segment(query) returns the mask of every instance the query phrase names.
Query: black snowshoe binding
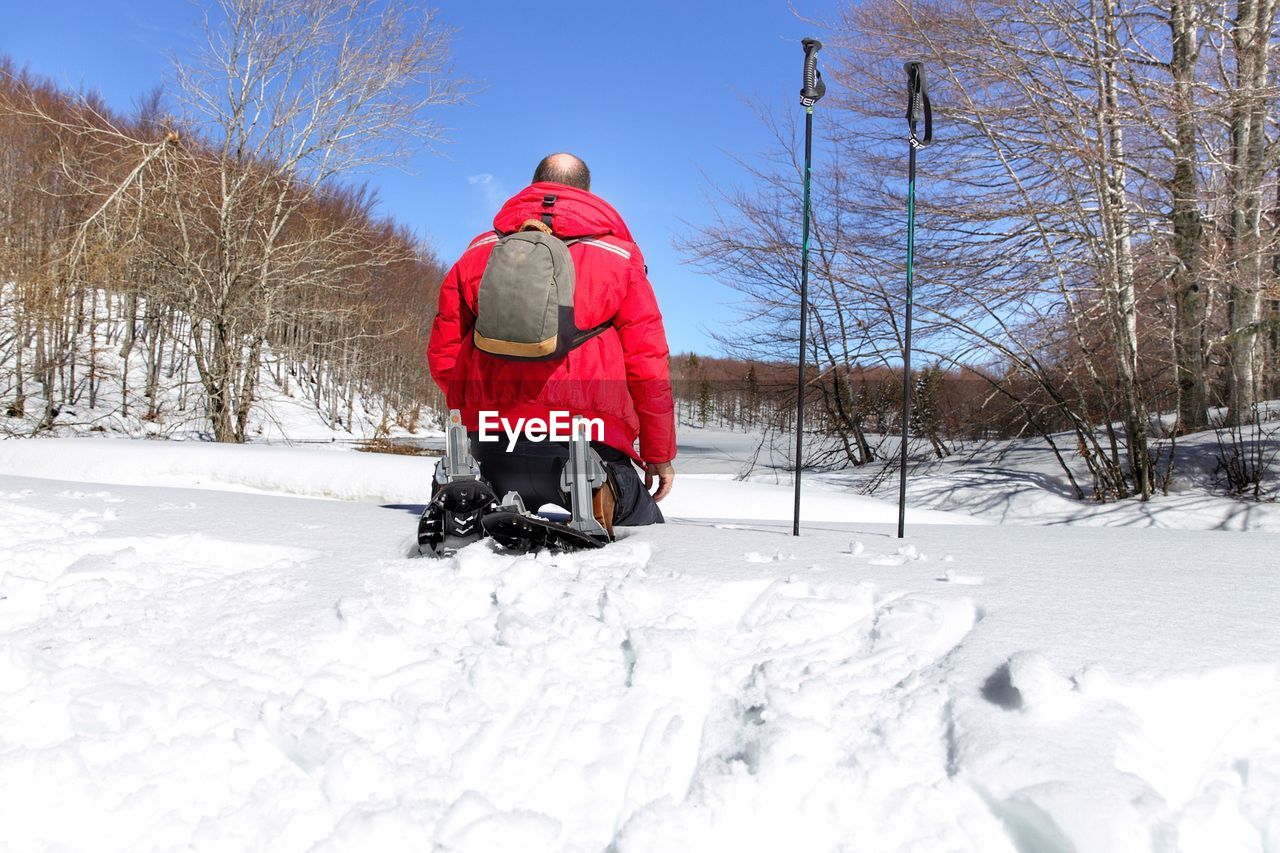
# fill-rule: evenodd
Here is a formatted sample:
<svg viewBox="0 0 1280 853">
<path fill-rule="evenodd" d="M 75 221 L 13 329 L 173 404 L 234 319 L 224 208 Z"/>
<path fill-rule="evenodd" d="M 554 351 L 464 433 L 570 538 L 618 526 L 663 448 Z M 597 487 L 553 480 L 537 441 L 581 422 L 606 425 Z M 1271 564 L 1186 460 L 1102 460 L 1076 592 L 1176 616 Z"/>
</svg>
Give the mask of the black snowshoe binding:
<svg viewBox="0 0 1280 853">
<path fill-rule="evenodd" d="M 483 531 L 503 547 L 522 552 L 544 549 L 556 551 L 574 551 L 600 548 L 612 540 L 612 534 L 594 517 L 593 494 L 595 489 L 610 488 L 604 467 L 595 451 L 590 448 L 585 432 L 585 424 L 575 417 L 573 424 L 569 458 L 562 471 L 560 488 L 569 496 L 571 516 L 568 522 L 558 522 L 528 511 L 517 492 L 509 492 L 499 507 L 482 518 Z"/>
<path fill-rule="evenodd" d="M 446 556 L 483 537 L 482 517 L 497 508 L 497 498 L 491 486 L 481 478 L 479 468 L 470 453 L 467 434 L 457 410 L 451 410 L 446 440 L 446 454 L 437 465 L 434 480 L 432 498 L 419 519 L 417 535 L 419 554 Z"/>
<path fill-rule="evenodd" d="M 481 519 L 496 507 L 497 499 L 491 487 L 481 480 L 449 482 L 439 487 L 419 519 L 418 534 L 419 553 L 446 556 L 479 539 L 484 533 Z"/>
<path fill-rule="evenodd" d="M 498 509 L 484 516 L 482 522 L 484 532 L 505 548 L 525 553 L 545 549 L 555 551 L 574 551 L 600 548 L 610 540 L 578 531 L 567 524 L 549 519 L 527 511 L 521 502 L 518 494 L 512 491 Z"/>
</svg>

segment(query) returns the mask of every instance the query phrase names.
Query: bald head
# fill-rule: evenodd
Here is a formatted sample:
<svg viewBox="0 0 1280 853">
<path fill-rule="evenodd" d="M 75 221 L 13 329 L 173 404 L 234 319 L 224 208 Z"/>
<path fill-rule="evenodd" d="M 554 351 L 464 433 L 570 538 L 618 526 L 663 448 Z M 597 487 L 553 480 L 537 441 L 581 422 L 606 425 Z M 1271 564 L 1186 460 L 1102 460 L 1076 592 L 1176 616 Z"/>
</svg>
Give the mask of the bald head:
<svg viewBox="0 0 1280 853">
<path fill-rule="evenodd" d="M 554 153 L 546 157 L 538 164 L 533 177 L 533 182 L 555 182 L 575 187 L 584 190 L 590 191 L 590 173 L 586 163 L 576 156 L 568 153 Z"/>
</svg>

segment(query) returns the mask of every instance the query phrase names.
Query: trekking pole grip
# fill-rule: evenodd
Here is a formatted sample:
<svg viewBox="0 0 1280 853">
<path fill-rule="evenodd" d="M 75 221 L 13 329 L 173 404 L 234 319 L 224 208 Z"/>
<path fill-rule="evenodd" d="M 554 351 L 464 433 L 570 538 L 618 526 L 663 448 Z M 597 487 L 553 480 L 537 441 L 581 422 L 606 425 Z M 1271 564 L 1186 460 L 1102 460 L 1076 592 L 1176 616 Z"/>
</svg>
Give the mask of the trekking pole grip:
<svg viewBox="0 0 1280 853">
<path fill-rule="evenodd" d="M 931 106 L 925 82 L 924 64 L 920 61 L 908 61 L 903 64 L 907 77 L 907 104 L 906 117 L 910 131 L 912 144 L 917 147 L 925 146 L 932 140 L 932 121 Z M 918 137 L 916 133 L 917 124 L 922 118 L 924 123 L 924 134 Z"/>
<path fill-rule="evenodd" d="M 826 88 L 817 67 L 817 53 L 822 47 L 822 43 L 816 39 L 806 38 L 801 41 L 805 56 L 803 86 L 800 94 L 802 106 L 811 107 L 825 94 Z"/>
</svg>

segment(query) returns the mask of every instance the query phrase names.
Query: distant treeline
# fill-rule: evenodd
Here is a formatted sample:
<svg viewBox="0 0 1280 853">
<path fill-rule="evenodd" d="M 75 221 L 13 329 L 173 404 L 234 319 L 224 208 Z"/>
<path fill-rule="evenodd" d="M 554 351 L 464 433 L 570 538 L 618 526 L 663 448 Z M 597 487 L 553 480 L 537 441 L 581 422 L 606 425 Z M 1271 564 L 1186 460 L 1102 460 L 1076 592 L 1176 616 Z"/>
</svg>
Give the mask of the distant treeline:
<svg viewBox="0 0 1280 853">
<path fill-rule="evenodd" d="M 1106 422 L 1087 427 L 1092 439 L 1110 455 L 1101 461 L 1079 435 L 1084 429 L 1042 385 L 1011 369 L 998 374 L 982 368 L 931 363 L 912 371 L 911 450 L 912 466 L 951 456 L 969 444 L 1033 437 L 1048 443 L 1077 497 L 1105 500 L 1117 497 L 1093 471 L 1104 464 L 1119 468 L 1123 436 L 1119 423 Z M 856 365 L 849 367 L 807 368 L 805 386 L 805 467 L 836 469 L 882 463 L 881 478 L 897 457 L 902 426 L 903 376 L 901 368 Z M 677 415 L 682 424 L 759 433 L 764 446 L 790 448 L 794 431 L 798 374 L 795 364 L 679 353 L 671 360 Z M 1220 412 L 1214 427 L 1218 441 L 1216 481 L 1227 493 L 1260 498 L 1271 492 L 1263 484 L 1280 455 L 1280 406 L 1261 407 L 1253 425 L 1233 427 Z M 1151 454 L 1161 462 L 1158 487 L 1168 488 L 1176 454 L 1176 424 L 1171 415 L 1151 424 Z M 1072 405 L 1102 408 L 1106 399 L 1069 400 Z M 1079 478 L 1075 459 L 1094 476 L 1092 480 Z"/>
<path fill-rule="evenodd" d="M 902 429 L 902 371 L 886 366 L 857 366 L 821 369 L 809 365 L 806 374 L 806 431 L 838 441 L 815 443 L 806 462 L 813 465 L 863 465 L 885 456 L 877 450 L 885 435 L 897 436 Z M 701 426 L 758 431 L 793 430 L 798 376 L 796 364 L 709 357 L 683 352 L 672 357 L 672 376 L 681 422 Z M 1017 399 L 1010 399 L 979 370 L 931 364 L 912 373 L 912 433 L 927 444 L 932 455 L 945 459 L 959 442 L 1008 439 L 1028 435 L 1026 403 L 1037 395 L 1033 387 L 1018 388 Z M 1054 419 L 1051 409 L 1038 421 L 1036 434 L 1070 431 L 1073 425 L 1065 418 Z"/>
</svg>

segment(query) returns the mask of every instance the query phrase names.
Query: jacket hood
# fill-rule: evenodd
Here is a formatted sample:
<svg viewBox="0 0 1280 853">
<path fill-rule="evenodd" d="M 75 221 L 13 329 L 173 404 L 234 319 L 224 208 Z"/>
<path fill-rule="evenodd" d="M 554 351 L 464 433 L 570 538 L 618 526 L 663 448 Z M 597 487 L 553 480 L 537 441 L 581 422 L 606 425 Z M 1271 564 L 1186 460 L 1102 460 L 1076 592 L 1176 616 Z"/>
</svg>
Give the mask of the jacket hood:
<svg viewBox="0 0 1280 853">
<path fill-rule="evenodd" d="M 627 226 L 615 209 L 601 198 L 587 191 L 566 185 L 550 182 L 537 182 L 523 189 L 504 204 L 494 219 L 494 229 L 504 233 L 518 230 L 528 219 L 539 219 L 544 212 L 551 210 L 554 234 L 563 238 L 612 235 L 630 242 L 634 242 Z M 542 202 L 548 196 L 556 196 L 553 206 L 545 207 Z"/>
</svg>

